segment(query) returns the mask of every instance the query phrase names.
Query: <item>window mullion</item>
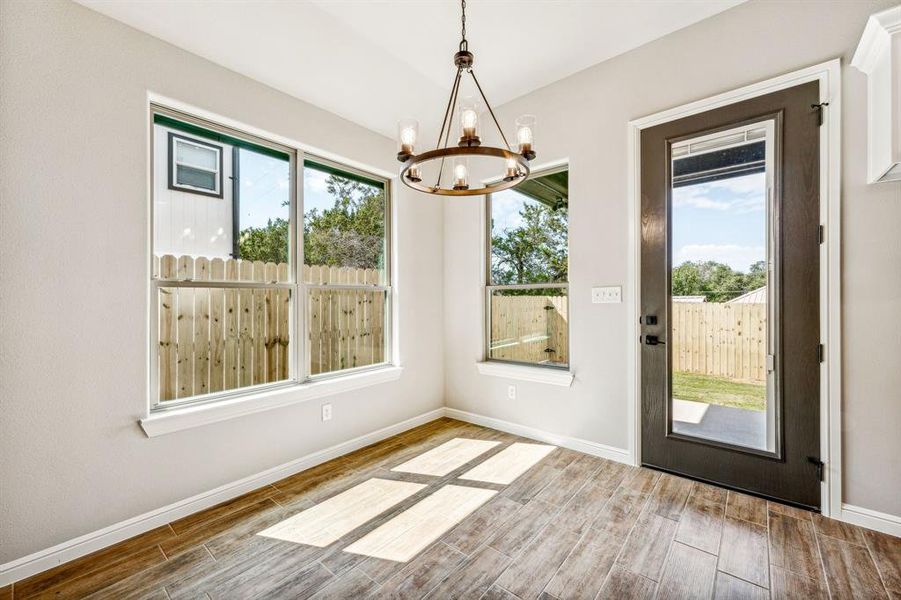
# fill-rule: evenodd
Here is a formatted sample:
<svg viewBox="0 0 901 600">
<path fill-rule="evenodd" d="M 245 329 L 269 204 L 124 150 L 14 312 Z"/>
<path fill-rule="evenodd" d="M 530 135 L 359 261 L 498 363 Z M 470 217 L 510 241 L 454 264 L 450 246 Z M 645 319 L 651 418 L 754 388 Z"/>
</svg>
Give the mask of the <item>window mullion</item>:
<svg viewBox="0 0 901 600">
<path fill-rule="evenodd" d="M 292 172 L 294 183 L 292 209 L 292 239 L 294 251 L 294 280 L 296 288 L 295 308 L 294 312 L 295 318 L 293 332 L 296 340 L 294 358 L 294 380 L 299 381 L 306 381 L 309 377 L 307 370 L 309 347 L 306 326 L 307 312 L 307 296 L 306 283 L 303 275 L 305 262 L 303 230 L 304 208 L 304 168 L 305 154 L 303 150 L 298 149 L 295 153 Z"/>
</svg>

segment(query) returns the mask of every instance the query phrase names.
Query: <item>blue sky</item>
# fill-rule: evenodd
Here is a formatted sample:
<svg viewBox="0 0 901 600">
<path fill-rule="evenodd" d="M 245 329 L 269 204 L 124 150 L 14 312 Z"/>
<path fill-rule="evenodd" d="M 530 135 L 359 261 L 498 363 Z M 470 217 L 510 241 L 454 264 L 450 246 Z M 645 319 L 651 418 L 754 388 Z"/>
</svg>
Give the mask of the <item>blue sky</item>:
<svg viewBox="0 0 901 600">
<path fill-rule="evenodd" d="M 512 189 L 508 189 L 497 193 L 493 195 L 491 204 L 493 223 L 493 232 L 498 233 L 506 229 L 515 229 L 521 225 L 522 220 L 519 214 L 528 198 L 524 195 Z"/>
<path fill-rule="evenodd" d="M 334 206 L 334 199 L 327 191 L 327 182 L 329 174 L 315 169 L 305 168 L 303 172 L 304 180 L 304 209 L 306 213 L 313 209 L 318 209 L 320 213 L 325 209 L 330 208 Z"/>
<path fill-rule="evenodd" d="M 240 183 L 241 187 L 240 206 L 240 228 L 255 227 L 265 227 L 269 219 L 281 218 L 289 219 L 289 207 L 283 204 L 290 199 L 290 175 L 288 162 L 241 148 L 240 153 Z"/>
<path fill-rule="evenodd" d="M 288 219 L 289 209 L 284 203 L 288 201 L 290 192 L 289 167 L 287 162 L 242 149 L 240 170 L 241 186 L 240 209 L 241 213 L 240 227 L 265 227 L 269 219 L 281 218 Z M 331 208 L 334 204 L 334 199 L 327 193 L 326 186 L 328 174 L 314 169 L 304 169 L 304 198 L 305 210 Z"/>
<path fill-rule="evenodd" d="M 751 264 L 766 258 L 766 215 L 765 210 L 766 186 L 765 173 L 759 173 L 740 177 L 673 189 L 672 223 L 673 267 L 688 261 L 711 260 L 727 264 L 736 270 L 746 272 Z"/>
</svg>

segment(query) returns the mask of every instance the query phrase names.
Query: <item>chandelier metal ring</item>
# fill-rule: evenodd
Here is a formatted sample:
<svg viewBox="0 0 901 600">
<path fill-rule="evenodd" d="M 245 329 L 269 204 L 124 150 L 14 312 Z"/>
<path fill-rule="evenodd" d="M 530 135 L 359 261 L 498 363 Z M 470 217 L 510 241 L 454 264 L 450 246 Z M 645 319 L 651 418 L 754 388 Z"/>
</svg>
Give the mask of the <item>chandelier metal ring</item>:
<svg viewBox="0 0 901 600">
<path fill-rule="evenodd" d="M 437 195 L 455 196 L 480 195 L 497 192 L 514 187 L 530 174 L 529 161 L 521 155 L 503 148 L 485 146 L 477 147 L 449 147 L 430 150 L 408 158 L 402 166 L 401 175 L 402 180 L 410 187 L 420 191 Z M 506 177 L 494 182 L 488 183 L 479 188 L 454 189 L 437 186 L 426 185 L 409 176 L 410 169 L 436 159 L 452 158 L 457 156 L 476 156 L 491 157 L 516 161 L 519 168 L 519 175 L 515 177 Z"/>
</svg>

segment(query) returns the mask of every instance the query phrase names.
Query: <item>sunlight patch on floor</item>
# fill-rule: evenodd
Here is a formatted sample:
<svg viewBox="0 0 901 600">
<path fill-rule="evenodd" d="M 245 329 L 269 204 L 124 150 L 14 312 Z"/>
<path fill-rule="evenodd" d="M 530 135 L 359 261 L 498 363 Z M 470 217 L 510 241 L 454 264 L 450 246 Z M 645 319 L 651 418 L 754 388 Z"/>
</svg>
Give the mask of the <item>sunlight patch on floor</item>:
<svg viewBox="0 0 901 600">
<path fill-rule="evenodd" d="M 371 532 L 356 542 L 345 548 L 346 552 L 399 562 L 407 562 L 478 508 L 498 492 L 492 490 L 452 485 L 447 485 L 437 491 Z"/>
<path fill-rule="evenodd" d="M 460 479 L 472 480 L 507 485 L 520 476 L 554 450 L 556 446 L 538 444 L 522 443 L 516 442 L 462 475 Z"/>
<path fill-rule="evenodd" d="M 362 483 L 276 524 L 262 531 L 258 535 L 311 546 L 324 547 L 328 545 L 387 510 L 426 487 L 422 484 L 373 478 Z"/>
<path fill-rule="evenodd" d="M 479 440 L 460 438 L 455 438 L 444 443 L 390 470 L 397 472 L 402 472 L 433 476 L 443 476 L 464 465 L 501 443 L 497 441 Z"/>
<path fill-rule="evenodd" d="M 672 420 L 686 423 L 699 424 L 703 419 L 710 405 L 706 403 L 691 401 L 687 401 L 673 398 L 672 403 Z"/>
</svg>

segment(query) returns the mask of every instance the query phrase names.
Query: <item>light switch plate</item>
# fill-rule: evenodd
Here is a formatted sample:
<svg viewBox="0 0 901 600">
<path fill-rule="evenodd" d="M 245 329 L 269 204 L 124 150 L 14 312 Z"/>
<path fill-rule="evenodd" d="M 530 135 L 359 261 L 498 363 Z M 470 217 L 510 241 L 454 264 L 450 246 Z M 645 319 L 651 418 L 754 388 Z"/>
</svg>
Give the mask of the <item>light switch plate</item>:
<svg viewBox="0 0 901 600">
<path fill-rule="evenodd" d="M 598 304 L 601 303 L 622 303 L 622 290 L 621 286 L 607 286 L 605 287 L 593 287 L 591 291 L 592 293 L 592 303 Z"/>
</svg>

